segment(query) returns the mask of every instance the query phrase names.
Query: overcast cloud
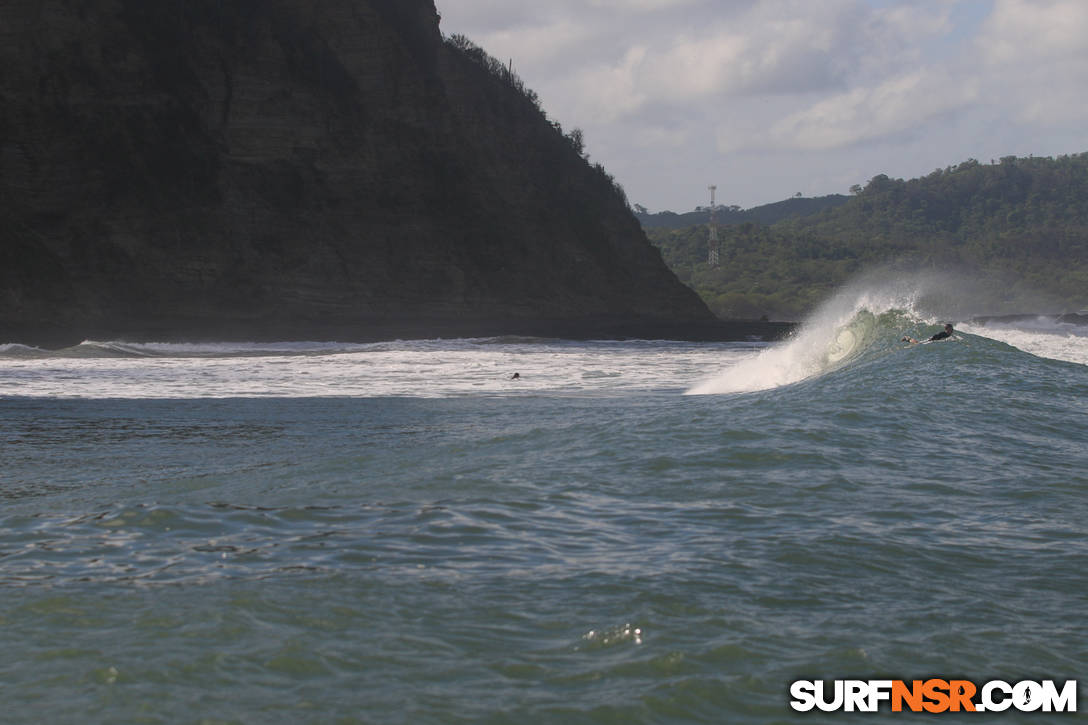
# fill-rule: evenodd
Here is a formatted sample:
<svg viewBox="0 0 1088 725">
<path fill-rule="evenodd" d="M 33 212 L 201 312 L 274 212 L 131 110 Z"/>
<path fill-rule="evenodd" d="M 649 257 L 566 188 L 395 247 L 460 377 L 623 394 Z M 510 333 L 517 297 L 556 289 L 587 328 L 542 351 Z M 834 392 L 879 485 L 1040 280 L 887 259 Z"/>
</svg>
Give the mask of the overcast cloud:
<svg viewBox="0 0 1088 725">
<path fill-rule="evenodd" d="M 1088 151 L 1088 0 L 546 0 L 437 0 L 444 34 L 462 33 L 514 68 L 539 95 L 547 114 L 568 129 L 582 128 L 592 160 L 601 162 L 625 188 L 631 201 L 658 210 L 686 211 L 709 202 L 707 185 L 717 184 L 719 203 L 748 207 L 784 199 L 799 192 L 807 196 L 842 193 L 880 173 L 908 179 L 972 157 L 985 162 L 1007 155 L 1055 155 Z"/>
</svg>

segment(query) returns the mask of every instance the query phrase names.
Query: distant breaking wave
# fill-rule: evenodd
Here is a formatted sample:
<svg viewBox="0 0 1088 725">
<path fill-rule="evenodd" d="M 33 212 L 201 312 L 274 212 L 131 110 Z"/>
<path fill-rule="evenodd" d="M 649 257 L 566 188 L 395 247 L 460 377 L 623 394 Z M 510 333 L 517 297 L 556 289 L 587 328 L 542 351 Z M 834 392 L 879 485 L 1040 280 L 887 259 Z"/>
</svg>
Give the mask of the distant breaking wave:
<svg viewBox="0 0 1088 725">
<path fill-rule="evenodd" d="M 448 350 L 452 347 L 471 350 L 490 345 L 519 345 L 532 346 L 560 342 L 546 338 L 520 337 L 497 337 L 493 338 L 463 338 L 452 340 L 440 339 L 357 343 L 325 341 L 245 342 L 196 342 L 192 343 L 162 342 L 105 341 L 87 340 L 75 346 L 54 350 L 14 343 L 0 344 L 0 357 L 51 357 L 101 359 L 116 358 L 204 358 L 332 355 L 412 349 L 424 351 L 430 348 Z"/>
</svg>

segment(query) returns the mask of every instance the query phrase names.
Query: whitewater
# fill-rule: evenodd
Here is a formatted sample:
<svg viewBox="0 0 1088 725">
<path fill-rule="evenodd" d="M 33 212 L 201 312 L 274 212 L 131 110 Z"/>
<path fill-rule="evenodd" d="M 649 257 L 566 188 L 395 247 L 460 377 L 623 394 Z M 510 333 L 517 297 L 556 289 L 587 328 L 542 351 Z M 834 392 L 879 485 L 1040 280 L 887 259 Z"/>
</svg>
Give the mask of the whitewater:
<svg viewBox="0 0 1088 725">
<path fill-rule="evenodd" d="M 7 722 L 792 723 L 788 684 L 797 679 L 964 677 L 971 680 L 1076 679 L 1088 666 L 1088 641 L 1078 617 L 1088 602 L 1088 329 L 1047 316 L 984 321 L 908 285 L 859 284 L 842 290 L 784 340 L 706 343 L 495 338 L 383 342 L 185 343 L 94 341 L 59 350 L 0 344 L 0 668 Z M 957 327 L 953 340 L 910 346 L 901 337 L 927 338 L 946 321 Z M 1038 714 L 1008 712 L 1003 722 L 1037 722 Z M 805 722 L 834 722 L 842 716 L 806 713 Z M 866 720 L 904 718 L 884 711 Z"/>
<path fill-rule="evenodd" d="M 607 341 L 578 342 L 514 337 L 362 343 L 312 342 L 276 343 L 157 343 L 86 341 L 72 348 L 48 350 L 17 344 L 0 344 L 0 390 L 9 395 L 64 398 L 321 397 L 495 395 L 530 392 L 571 393 L 670 390 L 685 386 L 687 394 L 741 393 L 776 388 L 825 374 L 842 366 L 902 349 L 901 338 L 908 333 L 925 336 L 941 327 L 941 317 L 917 309 L 916 295 L 845 291 L 819 309 L 782 345 L 753 340 L 742 343 L 704 344 L 652 341 L 619 342 Z M 953 342 L 965 342 L 971 337 L 1001 342 L 1040 357 L 1088 365 L 1088 327 L 1055 321 L 1054 316 L 1037 316 L 1007 322 L 959 323 Z"/>
</svg>

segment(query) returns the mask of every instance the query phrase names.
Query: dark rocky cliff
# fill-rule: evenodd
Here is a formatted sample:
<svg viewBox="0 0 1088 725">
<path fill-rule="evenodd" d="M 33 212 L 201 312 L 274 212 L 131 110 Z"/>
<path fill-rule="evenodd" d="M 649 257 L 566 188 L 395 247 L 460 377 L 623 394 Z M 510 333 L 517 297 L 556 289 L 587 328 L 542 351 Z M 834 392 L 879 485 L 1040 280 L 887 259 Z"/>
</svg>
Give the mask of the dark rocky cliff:
<svg viewBox="0 0 1088 725">
<path fill-rule="evenodd" d="M 442 40 L 433 0 L 6 0 L 0 11 L 0 340 L 98 337 L 211 338 L 367 338 L 440 334 L 622 334 L 712 320 L 702 302 L 668 272 L 621 197 L 525 97 Z"/>
</svg>

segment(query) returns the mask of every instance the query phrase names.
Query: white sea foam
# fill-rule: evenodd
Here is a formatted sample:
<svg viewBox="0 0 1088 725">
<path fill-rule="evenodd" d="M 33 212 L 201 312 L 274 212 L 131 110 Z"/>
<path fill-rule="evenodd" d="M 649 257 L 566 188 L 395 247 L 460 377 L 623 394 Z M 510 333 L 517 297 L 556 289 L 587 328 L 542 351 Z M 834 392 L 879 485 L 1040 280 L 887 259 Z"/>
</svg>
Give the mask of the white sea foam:
<svg viewBox="0 0 1088 725">
<path fill-rule="evenodd" d="M 136 342 L 116 341 L 98 341 L 88 340 L 69 350 L 69 354 L 89 356 L 100 355 L 107 356 L 188 357 L 256 356 L 271 355 L 322 354 L 372 350 L 386 343 L 374 344 L 363 344 L 328 342 L 280 342 L 270 343 L 248 342 L 188 343 Z"/>
<path fill-rule="evenodd" d="M 963 331 L 997 340 L 1039 357 L 1088 365 L 1088 327 L 1059 322 L 1050 317 L 1040 317 L 1006 322 L 992 322 L 984 324 L 965 324 L 960 326 Z"/>
<path fill-rule="evenodd" d="M 0 395 L 65 398 L 368 397 L 402 396 L 445 397 L 472 395 L 516 395 L 544 393 L 596 394 L 623 391 L 680 391 L 724 360 L 738 360 L 756 355 L 766 343 L 695 344 L 668 342 L 612 342 L 508 341 L 500 338 L 345 344 L 328 342 L 181 344 L 88 342 L 65 351 L 24 356 L 0 356 Z M 517 371 L 521 379 L 509 379 Z"/>
</svg>

